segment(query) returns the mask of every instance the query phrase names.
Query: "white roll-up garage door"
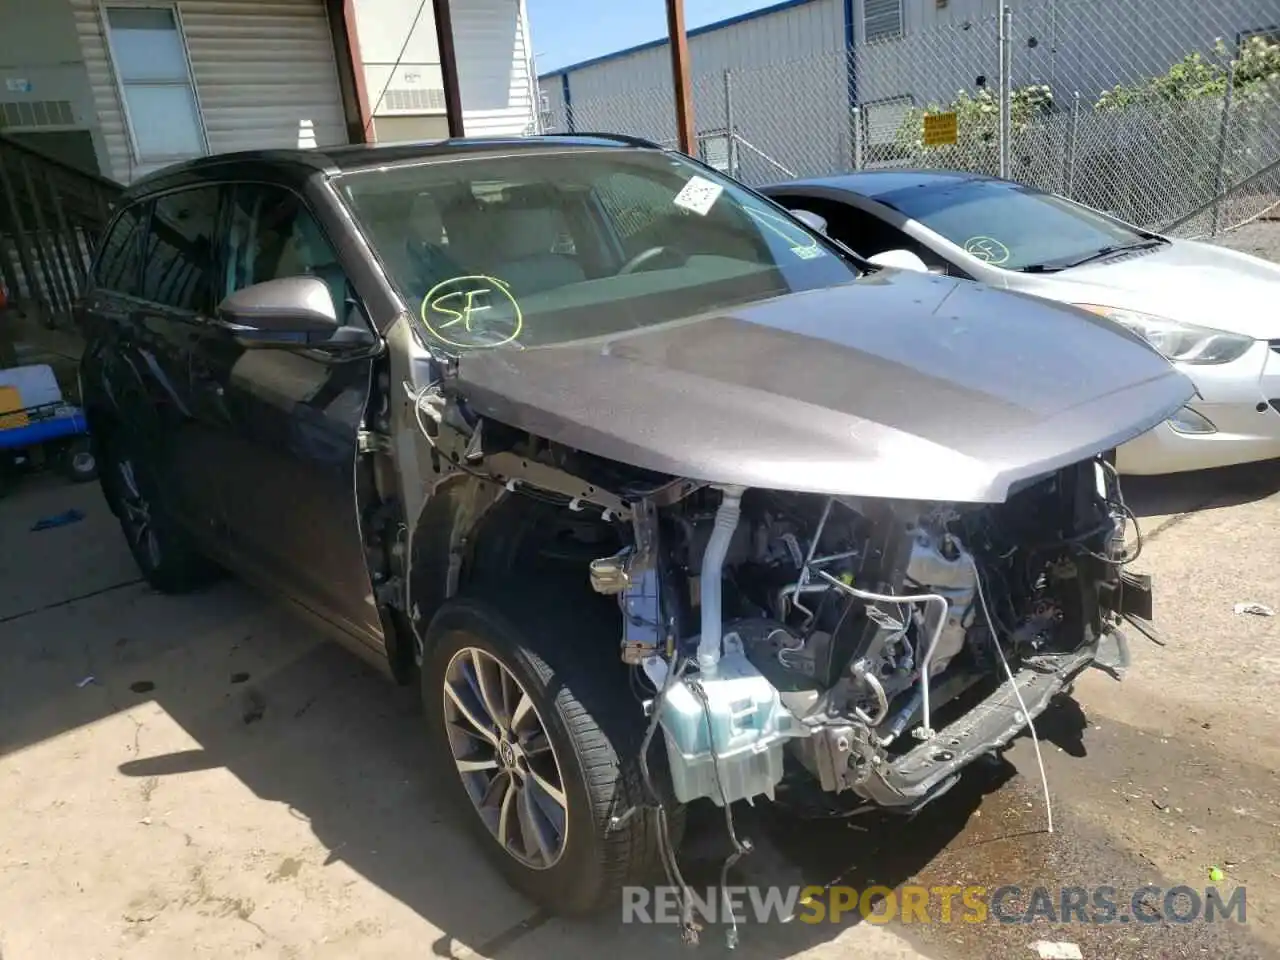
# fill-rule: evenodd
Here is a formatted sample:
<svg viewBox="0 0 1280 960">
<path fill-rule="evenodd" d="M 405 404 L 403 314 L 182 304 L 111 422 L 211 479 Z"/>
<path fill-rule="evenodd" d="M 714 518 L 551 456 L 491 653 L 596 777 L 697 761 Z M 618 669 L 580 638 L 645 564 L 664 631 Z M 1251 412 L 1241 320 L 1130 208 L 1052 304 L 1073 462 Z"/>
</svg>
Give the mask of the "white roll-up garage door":
<svg viewBox="0 0 1280 960">
<path fill-rule="evenodd" d="M 328 146 L 347 142 L 333 43 L 323 0 L 181 0 L 174 4 L 185 40 L 209 152 L 305 146 Z M 104 32 L 102 13 L 112 3 L 89 0 L 72 0 L 113 178 L 126 182 L 165 164 L 140 162 L 132 150 Z"/>
</svg>

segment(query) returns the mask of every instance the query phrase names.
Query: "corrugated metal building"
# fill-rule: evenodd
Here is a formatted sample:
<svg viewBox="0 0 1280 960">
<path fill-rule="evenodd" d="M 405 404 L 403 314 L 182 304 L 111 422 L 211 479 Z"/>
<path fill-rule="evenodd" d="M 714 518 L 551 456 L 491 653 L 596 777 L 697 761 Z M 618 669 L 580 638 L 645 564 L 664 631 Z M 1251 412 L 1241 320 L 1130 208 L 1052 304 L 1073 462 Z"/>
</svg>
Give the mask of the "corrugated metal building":
<svg viewBox="0 0 1280 960">
<path fill-rule="evenodd" d="M 805 102 L 808 167 L 795 173 L 826 170 L 850 155 L 851 135 L 846 50 L 854 0 L 786 0 L 763 9 L 688 31 L 694 83 L 694 111 L 701 148 L 706 160 L 727 166 L 728 103 L 732 101 L 733 127 L 740 137 L 738 170 L 776 178 L 783 174 L 774 157 L 795 155 L 782 140 L 794 136 L 777 119 L 776 70 L 787 64 L 804 60 L 805 70 L 788 72 L 789 95 Z M 668 44 L 664 38 L 568 67 L 539 77 L 544 125 L 549 129 L 618 131 L 672 143 L 676 135 L 671 98 L 671 68 Z M 724 73 L 731 69 L 731 95 L 726 95 Z"/>
<path fill-rule="evenodd" d="M 408 38 L 419 2 L 409 0 L 0 0 L 0 130 L 82 168 L 126 183 L 164 165 L 201 154 L 254 148 L 326 146 L 363 139 L 426 139 L 447 135 L 439 58 L 429 4 Z M 465 126 L 468 134 L 524 134 L 537 124 L 524 0 L 453 0 L 453 21 Z"/>
<path fill-rule="evenodd" d="M 845 169 L 854 164 L 854 107 L 859 108 L 863 146 L 891 142 L 910 107 L 949 102 L 959 92 L 996 87 L 999 75 L 999 0 L 786 0 L 763 9 L 688 31 L 696 124 L 704 159 L 726 167 L 729 119 L 738 138 L 736 171 L 748 181 Z M 1190 51 L 1209 52 L 1219 36 L 1231 47 L 1250 32 L 1280 30 L 1280 0 L 1007 0 L 1013 15 L 1010 41 L 1013 85 L 1049 84 L 1063 107 L 1077 90 L 1089 106 L 1104 89 L 1164 72 Z M 605 130 L 674 142 L 669 47 L 663 38 L 540 75 L 542 121 L 549 130 Z"/>
</svg>

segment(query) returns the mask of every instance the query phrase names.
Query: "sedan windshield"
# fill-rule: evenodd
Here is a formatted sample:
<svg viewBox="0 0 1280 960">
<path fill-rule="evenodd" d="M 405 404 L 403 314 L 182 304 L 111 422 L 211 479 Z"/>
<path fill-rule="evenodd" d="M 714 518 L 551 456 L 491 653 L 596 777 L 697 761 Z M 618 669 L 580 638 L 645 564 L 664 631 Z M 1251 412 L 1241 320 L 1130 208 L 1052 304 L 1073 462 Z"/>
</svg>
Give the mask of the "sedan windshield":
<svg viewBox="0 0 1280 960">
<path fill-rule="evenodd" d="M 1067 268 L 1113 251 L 1161 242 L 1149 234 L 1143 233 L 1066 199 L 1000 180 L 955 180 L 942 185 L 903 188 L 874 198 L 925 226 L 983 262 L 1009 270 L 1026 272 Z"/>
<path fill-rule="evenodd" d="M 528 347 L 604 335 L 698 315 L 729 306 L 853 281 L 859 274 L 854 262 L 826 239 L 736 183 L 679 156 L 655 150 L 547 148 L 457 158 L 346 174 L 338 183 L 374 249 L 432 343 L 449 351 L 500 346 Z"/>
</svg>

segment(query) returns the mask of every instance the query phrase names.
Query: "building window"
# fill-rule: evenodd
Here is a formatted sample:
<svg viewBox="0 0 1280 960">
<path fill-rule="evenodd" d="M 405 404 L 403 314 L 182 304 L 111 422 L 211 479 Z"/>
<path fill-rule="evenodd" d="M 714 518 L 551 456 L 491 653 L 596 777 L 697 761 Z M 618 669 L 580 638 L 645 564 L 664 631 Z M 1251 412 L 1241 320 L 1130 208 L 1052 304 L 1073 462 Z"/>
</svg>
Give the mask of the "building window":
<svg viewBox="0 0 1280 960">
<path fill-rule="evenodd" d="M 903 36 L 903 17 L 902 0 L 864 0 L 864 42 L 870 42 L 897 38 Z"/>
<path fill-rule="evenodd" d="M 111 55 L 125 105 L 136 156 L 139 161 L 171 160 L 205 154 L 205 138 L 194 93 L 185 44 L 173 9 L 165 7 L 107 6 L 106 13 Z"/>
<path fill-rule="evenodd" d="M 698 134 L 699 158 L 705 163 L 717 170 L 730 174 L 731 152 L 730 138 L 727 131 L 723 129 L 702 132 Z"/>
<path fill-rule="evenodd" d="M 907 95 L 866 102 L 861 105 L 862 114 L 864 118 L 866 141 L 869 145 L 878 146 L 895 143 L 898 133 L 914 105 L 914 97 Z"/>
</svg>

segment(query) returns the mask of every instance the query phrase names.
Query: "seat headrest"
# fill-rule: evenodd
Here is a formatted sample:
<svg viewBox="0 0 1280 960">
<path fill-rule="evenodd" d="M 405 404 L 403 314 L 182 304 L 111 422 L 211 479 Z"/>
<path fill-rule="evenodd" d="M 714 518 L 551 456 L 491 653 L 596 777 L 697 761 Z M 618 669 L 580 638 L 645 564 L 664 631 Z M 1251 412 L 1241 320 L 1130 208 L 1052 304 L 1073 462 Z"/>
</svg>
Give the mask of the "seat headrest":
<svg viewBox="0 0 1280 960">
<path fill-rule="evenodd" d="M 492 236 L 496 256 L 503 260 L 518 260 L 549 253 L 564 228 L 563 216 L 559 210 L 549 207 L 522 207 L 501 205 L 492 212 L 494 230 Z"/>
</svg>

